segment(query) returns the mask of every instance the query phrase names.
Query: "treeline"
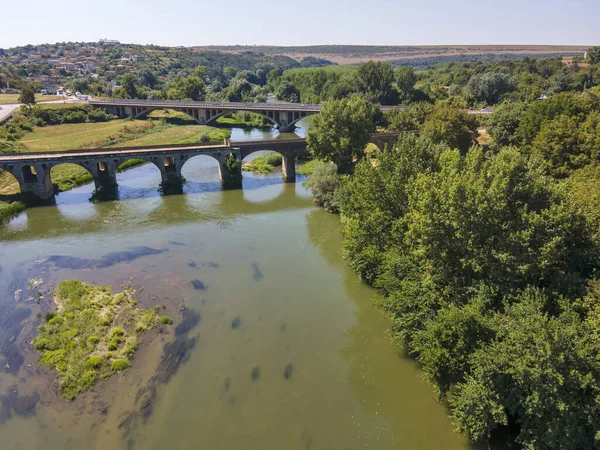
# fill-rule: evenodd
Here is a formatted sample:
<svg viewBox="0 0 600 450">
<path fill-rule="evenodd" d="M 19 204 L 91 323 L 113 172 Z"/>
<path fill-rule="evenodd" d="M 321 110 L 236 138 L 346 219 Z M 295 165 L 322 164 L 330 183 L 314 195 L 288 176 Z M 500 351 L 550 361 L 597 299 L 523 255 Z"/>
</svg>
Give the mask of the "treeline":
<svg viewBox="0 0 600 450">
<path fill-rule="evenodd" d="M 308 134 L 309 148 L 315 157 L 336 163 L 317 166 L 308 182 L 319 204 L 339 213 L 345 228 L 344 254 L 364 281 L 380 289 L 377 303 L 393 317 L 393 337 L 418 361 L 441 401 L 446 401 L 457 429 L 475 443 L 507 442 L 529 448 L 600 449 L 600 281 L 597 270 L 600 262 L 600 181 L 598 115 L 600 108 L 600 87 L 581 93 L 561 93 L 543 102 L 506 106 L 506 110 L 490 121 L 491 142 L 489 146 L 451 144 L 455 126 L 443 127 L 446 122 L 463 123 L 472 119 L 454 107 L 454 119 L 443 120 L 453 109 L 448 105 L 416 105 L 406 111 L 390 113 L 394 117 L 403 114 L 419 117 L 419 134 L 405 133 L 393 147 L 367 156 L 363 150 L 379 116 L 377 108 L 359 96 L 327 102 Z M 435 135 L 433 124 L 434 119 L 442 129 Z M 569 151 L 555 147 L 568 141 Z M 513 109 L 521 115 L 513 121 Z"/>
<path fill-rule="evenodd" d="M 567 64 L 561 59 L 536 59 L 526 58 L 516 61 L 507 60 L 484 63 L 451 63 L 438 65 L 421 70 L 415 70 L 410 66 L 393 69 L 390 64 L 370 62 L 357 67 L 348 66 L 306 69 L 288 69 L 278 78 L 274 78 L 268 86 L 279 98 L 290 100 L 285 93 L 296 92 L 296 101 L 304 103 L 317 103 L 332 99 L 341 99 L 353 93 L 362 94 L 375 101 L 386 104 L 405 104 L 418 101 L 433 103 L 445 102 L 463 108 L 493 105 L 507 101 L 518 101 L 529 102 L 563 92 L 578 92 L 600 85 L 600 59 L 595 48 L 590 48 L 588 60 L 576 56 Z"/>
</svg>

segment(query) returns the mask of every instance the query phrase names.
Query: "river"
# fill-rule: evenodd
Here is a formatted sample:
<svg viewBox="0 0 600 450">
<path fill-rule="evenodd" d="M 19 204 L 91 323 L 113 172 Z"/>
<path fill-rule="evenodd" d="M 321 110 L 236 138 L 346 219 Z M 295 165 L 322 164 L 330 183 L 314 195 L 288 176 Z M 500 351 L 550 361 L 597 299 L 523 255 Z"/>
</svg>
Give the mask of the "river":
<svg viewBox="0 0 600 450">
<path fill-rule="evenodd" d="M 243 190 L 220 191 L 216 162 L 208 157 L 197 157 L 186 163 L 184 195 L 163 197 L 156 191 L 161 178 L 154 165 L 144 165 L 118 175 L 120 201 L 93 204 L 88 202 L 93 186 L 87 185 L 58 195 L 56 206 L 31 208 L 0 228 L 0 351 L 0 363 L 5 367 L 0 378 L 0 440 L 3 449 L 239 449 L 252 450 L 275 449 L 329 450 L 378 449 L 468 449 L 465 439 L 453 432 L 446 407 L 435 401 L 432 388 L 422 380 L 415 362 L 403 357 L 387 336 L 391 322 L 371 304 L 374 290 L 362 284 L 341 256 L 342 230 L 338 218 L 314 206 L 300 176 L 295 184 L 282 184 L 280 173 L 263 176 L 244 173 Z M 116 287 L 129 283 L 138 288 L 140 305 L 162 305 L 177 320 L 171 328 L 148 334 L 129 371 L 98 383 L 93 390 L 70 402 L 57 397 L 50 370 L 36 366 L 37 355 L 27 340 L 27 331 L 41 323 L 37 316 L 52 306 L 47 292 L 57 280 L 73 277 Z M 187 331 L 186 339 L 193 344 L 168 380 L 144 391 L 160 365 L 164 343 L 173 339 L 173 329 L 181 319 L 180 311 L 194 311 L 199 322 Z M 51 255 L 77 257 L 81 267 L 40 268 Z M 16 296 L 14 290 L 31 278 L 45 294 L 41 300 L 28 296 L 26 287 Z M 140 393 L 152 392 L 152 407 L 132 416 L 127 412 L 139 406 Z M 268 132 L 233 130 L 232 140 L 263 138 Z M 91 270 L 82 261 L 110 261 Z M 156 252 L 138 252 L 139 248 L 152 248 Z"/>
</svg>

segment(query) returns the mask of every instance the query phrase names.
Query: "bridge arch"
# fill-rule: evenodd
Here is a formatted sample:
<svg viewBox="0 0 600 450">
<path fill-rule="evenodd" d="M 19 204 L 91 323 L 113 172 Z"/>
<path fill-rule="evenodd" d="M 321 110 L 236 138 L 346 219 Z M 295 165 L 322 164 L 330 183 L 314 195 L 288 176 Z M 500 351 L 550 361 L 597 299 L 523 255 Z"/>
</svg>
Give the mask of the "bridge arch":
<svg viewBox="0 0 600 450">
<path fill-rule="evenodd" d="M 181 175 L 188 181 L 196 181 L 200 182 L 205 180 L 205 175 L 197 176 L 200 171 L 207 169 L 206 172 L 210 173 L 210 177 L 212 177 L 213 171 L 218 180 L 218 175 L 219 159 L 213 155 L 205 154 L 199 154 L 188 157 L 182 162 L 181 169 Z"/>
<path fill-rule="evenodd" d="M 7 185 L 11 188 L 5 190 L 5 194 L 9 195 L 16 194 L 21 192 L 21 187 L 19 179 L 11 170 L 0 169 L 0 180 L 5 186 Z"/>
<path fill-rule="evenodd" d="M 298 153 L 299 152 L 274 149 L 269 149 L 261 150 L 262 149 L 258 148 L 241 153 L 243 163 L 251 154 L 264 151 L 266 156 L 267 155 L 272 152 L 281 156 L 281 164 L 270 164 L 277 166 L 275 167 L 281 166 L 281 171 L 284 182 L 294 182 L 296 178 L 295 166 Z"/>
<path fill-rule="evenodd" d="M 67 161 L 53 164 L 45 171 L 45 176 L 48 182 L 53 186 L 55 191 L 61 191 L 70 189 L 81 185 L 90 183 L 94 181 L 93 169 L 81 163 Z M 57 184 L 61 181 L 61 185 Z"/>
<path fill-rule="evenodd" d="M 249 111 L 242 109 L 236 111 L 232 110 L 206 110 L 209 114 L 210 118 L 206 121 L 206 125 L 214 125 L 219 118 L 231 113 L 242 113 L 247 112 L 258 115 L 266 119 L 273 125 L 277 127 L 280 126 L 279 122 L 275 118 L 275 111 Z M 214 111 L 215 115 L 211 115 Z"/>
</svg>

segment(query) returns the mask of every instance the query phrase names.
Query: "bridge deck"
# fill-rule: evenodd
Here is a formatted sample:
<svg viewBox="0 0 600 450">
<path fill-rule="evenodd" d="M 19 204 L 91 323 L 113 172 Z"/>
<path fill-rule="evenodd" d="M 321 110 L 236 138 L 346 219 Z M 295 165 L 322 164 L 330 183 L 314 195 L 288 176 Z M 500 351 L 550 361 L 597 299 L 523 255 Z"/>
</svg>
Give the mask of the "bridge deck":
<svg viewBox="0 0 600 450">
<path fill-rule="evenodd" d="M 306 139 L 302 138 L 296 139 L 283 139 L 279 140 L 275 139 L 237 142 L 231 142 L 227 145 L 223 144 L 200 145 L 196 144 L 181 144 L 127 147 L 81 149 L 38 152 L 18 153 L 0 153 L 0 163 L 49 159 L 80 157 L 90 156 L 91 157 L 105 156 L 140 155 L 150 152 L 155 153 L 165 153 L 186 150 L 207 151 L 205 152 L 226 150 L 231 148 L 250 149 L 257 151 L 261 149 L 268 150 L 276 149 L 279 146 L 297 146 L 306 144 Z M 372 141 L 383 138 L 398 137 L 400 133 L 374 133 L 371 137 Z"/>
<path fill-rule="evenodd" d="M 312 112 L 321 112 L 322 105 L 306 104 L 278 103 L 255 103 L 233 102 L 211 102 L 189 101 L 161 100 L 108 100 L 100 101 L 90 100 L 89 104 L 96 106 L 135 106 L 147 108 L 187 108 L 208 109 L 229 110 L 234 111 L 241 110 L 264 111 L 289 111 Z"/>
<path fill-rule="evenodd" d="M 94 100 L 90 100 L 88 104 L 96 106 L 131 106 L 149 108 L 176 108 L 209 109 L 239 111 L 239 110 L 256 111 L 270 111 L 299 112 L 316 113 L 320 112 L 322 108 L 321 104 L 270 103 L 229 102 L 211 102 L 189 101 L 163 100 L 146 100 L 113 99 L 100 101 Z M 381 108 L 383 111 L 396 107 L 382 104 Z"/>
</svg>

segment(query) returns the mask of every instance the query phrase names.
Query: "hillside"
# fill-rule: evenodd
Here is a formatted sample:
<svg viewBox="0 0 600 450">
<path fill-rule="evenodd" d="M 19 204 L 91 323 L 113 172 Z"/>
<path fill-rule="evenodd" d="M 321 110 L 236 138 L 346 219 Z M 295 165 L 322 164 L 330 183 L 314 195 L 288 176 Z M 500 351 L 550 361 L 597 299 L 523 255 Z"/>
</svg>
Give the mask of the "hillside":
<svg viewBox="0 0 600 450">
<path fill-rule="evenodd" d="M 519 59 L 527 56 L 532 57 L 547 57 L 583 55 L 588 46 L 571 46 L 497 45 L 437 46 L 368 46 L 346 45 L 322 45 L 315 46 L 280 47 L 276 46 L 206 46 L 193 48 L 197 52 L 210 51 L 238 54 L 249 52 L 267 55 L 283 55 L 298 61 L 308 57 L 325 59 L 337 64 L 359 64 L 371 60 L 388 62 L 394 65 L 427 65 L 445 62 L 463 62 L 486 61 L 505 59 Z"/>
</svg>

